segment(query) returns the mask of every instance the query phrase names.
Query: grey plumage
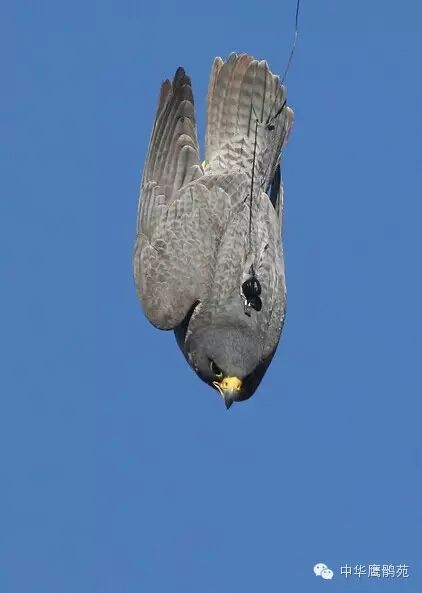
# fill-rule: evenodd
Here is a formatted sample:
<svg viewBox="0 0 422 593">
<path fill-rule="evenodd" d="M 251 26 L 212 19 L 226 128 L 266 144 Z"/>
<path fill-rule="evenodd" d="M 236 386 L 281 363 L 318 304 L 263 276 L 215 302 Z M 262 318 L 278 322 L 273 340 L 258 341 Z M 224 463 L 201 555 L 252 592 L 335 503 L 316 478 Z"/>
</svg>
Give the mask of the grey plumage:
<svg viewBox="0 0 422 593">
<path fill-rule="evenodd" d="M 178 343 L 188 362 L 199 376 L 223 395 L 228 406 L 235 400 L 247 399 L 255 391 L 277 347 L 285 316 L 286 294 L 281 236 L 283 197 L 278 163 L 293 121 L 293 112 L 285 103 L 285 91 L 278 78 L 271 73 L 266 63 L 245 55 L 232 54 L 225 63 L 216 57 L 211 74 L 208 93 L 205 163 L 200 163 L 191 81 L 182 68 L 177 69 L 173 82 L 163 83 L 145 166 L 138 211 L 137 233 L 133 259 L 136 288 L 146 316 L 159 329 L 174 329 Z M 242 284 L 252 276 L 259 280 L 261 309 L 246 306 Z M 249 237 L 250 196 L 256 120 L 256 147 L 252 204 L 252 232 Z"/>
</svg>

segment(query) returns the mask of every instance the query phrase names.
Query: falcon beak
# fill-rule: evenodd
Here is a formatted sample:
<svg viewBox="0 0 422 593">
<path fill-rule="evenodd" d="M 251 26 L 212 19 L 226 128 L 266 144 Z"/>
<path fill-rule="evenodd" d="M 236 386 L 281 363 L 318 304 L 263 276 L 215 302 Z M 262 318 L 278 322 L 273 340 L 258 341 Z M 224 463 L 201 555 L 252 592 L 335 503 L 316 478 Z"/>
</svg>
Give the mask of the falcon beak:
<svg viewBox="0 0 422 593">
<path fill-rule="evenodd" d="M 233 402 L 237 397 L 242 387 L 242 382 L 239 378 L 235 377 L 225 377 L 220 382 L 214 381 L 213 384 L 217 389 L 220 393 L 224 400 L 227 409 L 229 409 Z"/>
</svg>

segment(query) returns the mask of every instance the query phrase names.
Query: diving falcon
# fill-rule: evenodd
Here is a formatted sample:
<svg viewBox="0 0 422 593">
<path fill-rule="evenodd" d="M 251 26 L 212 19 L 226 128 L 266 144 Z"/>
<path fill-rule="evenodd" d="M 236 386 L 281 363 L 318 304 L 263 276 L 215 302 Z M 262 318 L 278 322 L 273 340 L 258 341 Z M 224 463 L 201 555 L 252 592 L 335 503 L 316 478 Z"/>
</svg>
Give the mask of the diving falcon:
<svg viewBox="0 0 422 593">
<path fill-rule="evenodd" d="M 139 198 L 136 239 L 133 255 L 133 270 L 137 293 L 146 317 L 156 327 L 162 330 L 174 330 L 177 342 L 187 361 L 197 375 L 223 397 L 227 408 L 235 401 L 246 400 L 255 392 L 275 353 L 284 323 L 286 308 L 286 288 L 282 240 L 283 208 L 283 192 L 280 170 L 280 158 L 293 123 L 293 112 L 286 102 L 285 87 L 269 68 L 266 61 L 259 61 L 249 55 L 233 53 L 225 61 L 218 57 L 214 61 L 208 87 L 205 161 L 200 158 L 191 81 L 183 68 L 178 68 L 172 82 L 166 80 L 162 85 L 145 165 Z"/>
</svg>

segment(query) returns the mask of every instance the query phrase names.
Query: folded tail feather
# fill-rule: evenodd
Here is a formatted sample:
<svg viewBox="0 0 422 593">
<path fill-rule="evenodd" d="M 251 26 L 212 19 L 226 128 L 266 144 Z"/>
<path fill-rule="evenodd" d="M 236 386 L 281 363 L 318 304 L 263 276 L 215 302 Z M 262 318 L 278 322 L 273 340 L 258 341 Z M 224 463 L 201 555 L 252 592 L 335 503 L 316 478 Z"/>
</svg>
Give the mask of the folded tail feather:
<svg viewBox="0 0 422 593">
<path fill-rule="evenodd" d="M 207 113 L 206 152 L 207 174 L 220 173 L 236 170 L 242 170 L 251 175 L 256 131 L 255 179 L 265 191 L 273 179 L 282 148 L 286 141 L 293 121 L 293 112 L 286 104 L 284 87 L 277 76 L 273 75 L 265 61 L 259 61 L 245 54 L 232 54 L 225 63 L 220 57 L 215 59 L 211 74 L 208 92 Z"/>
</svg>

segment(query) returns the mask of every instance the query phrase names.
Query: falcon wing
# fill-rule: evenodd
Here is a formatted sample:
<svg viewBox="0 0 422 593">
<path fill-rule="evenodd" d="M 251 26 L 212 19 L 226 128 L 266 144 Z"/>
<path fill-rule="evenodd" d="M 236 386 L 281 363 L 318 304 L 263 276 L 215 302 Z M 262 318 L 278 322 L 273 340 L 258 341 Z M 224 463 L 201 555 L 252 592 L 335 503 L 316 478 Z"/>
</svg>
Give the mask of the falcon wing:
<svg viewBox="0 0 422 593">
<path fill-rule="evenodd" d="M 150 239 L 153 235 L 160 220 L 163 207 L 170 205 L 178 195 L 179 190 L 185 185 L 202 174 L 199 158 L 199 150 L 196 129 L 193 94 L 190 79 L 181 66 L 176 73 L 172 84 L 168 79 L 162 84 L 160 96 L 146 161 L 139 202 L 137 231 Z"/>
<path fill-rule="evenodd" d="M 172 84 L 168 80 L 163 83 L 146 162 L 139 200 L 136 242 L 133 259 L 133 269 L 136 288 L 146 316 L 159 329 L 172 329 L 179 325 L 200 296 L 206 281 L 210 248 L 210 233 L 211 213 L 207 208 L 209 189 L 193 181 L 204 175 L 200 164 L 191 81 L 182 68 L 178 68 Z"/>
</svg>

